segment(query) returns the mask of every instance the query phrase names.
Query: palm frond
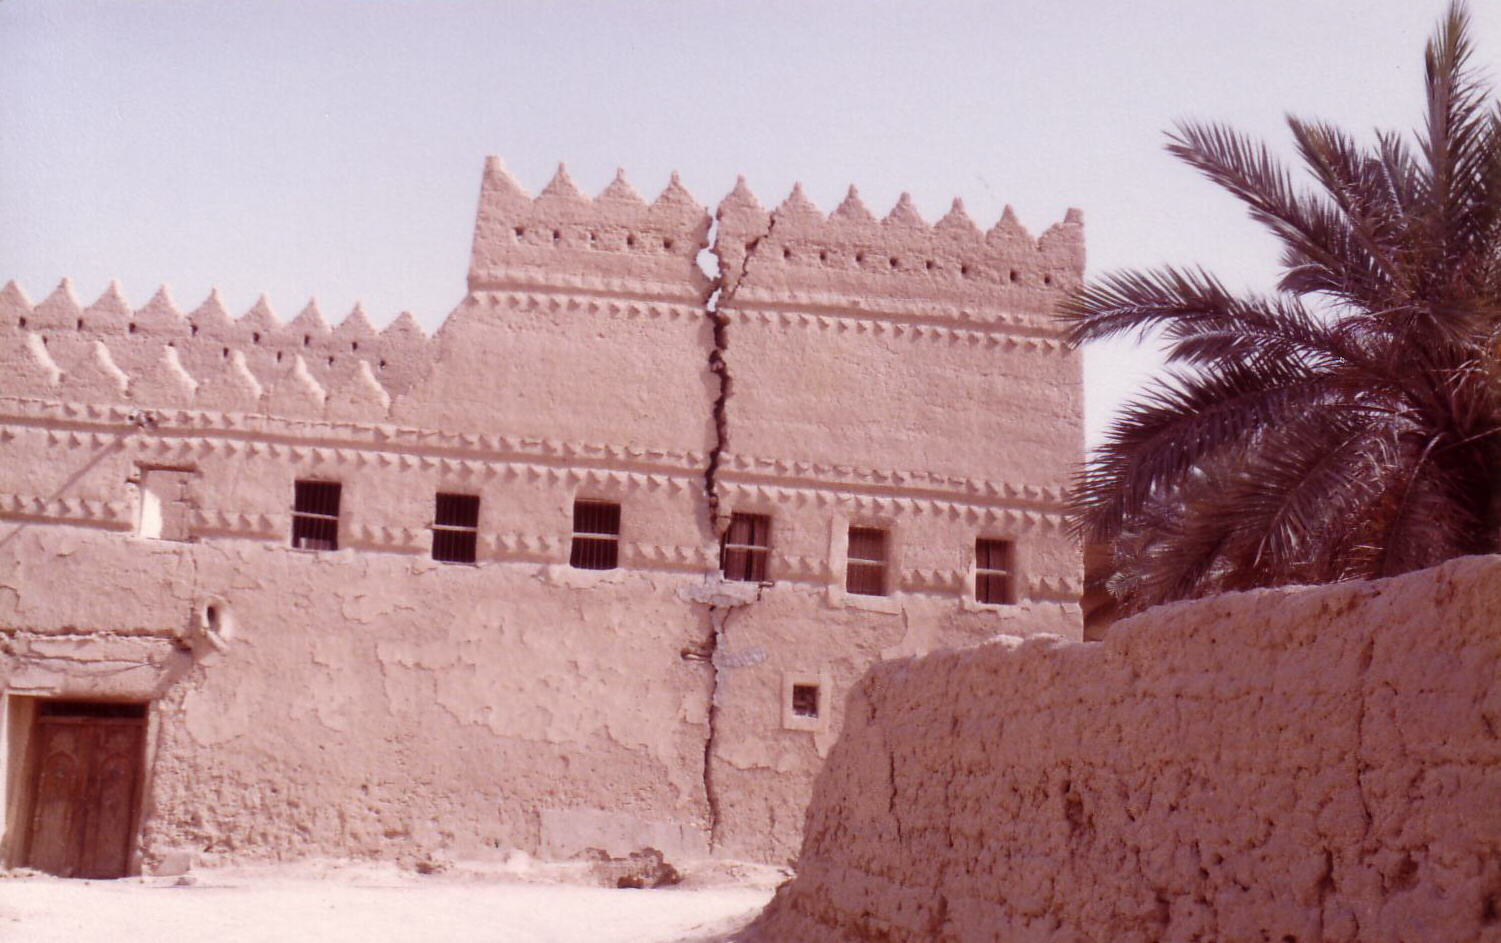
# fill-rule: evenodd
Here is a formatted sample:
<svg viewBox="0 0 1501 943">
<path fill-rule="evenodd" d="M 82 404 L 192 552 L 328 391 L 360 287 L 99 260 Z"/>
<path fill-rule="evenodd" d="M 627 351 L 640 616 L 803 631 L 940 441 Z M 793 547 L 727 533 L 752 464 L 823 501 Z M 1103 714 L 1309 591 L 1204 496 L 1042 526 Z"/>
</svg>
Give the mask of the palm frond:
<svg viewBox="0 0 1501 943">
<path fill-rule="evenodd" d="M 1069 526 L 1077 535 L 1114 544 L 1112 586 L 1126 612 L 1173 599 L 1239 588 L 1390 575 L 1460 554 L 1501 550 L 1501 112 L 1474 66 L 1467 11 L 1456 2 L 1425 49 L 1426 119 L 1413 145 L 1395 133 L 1377 132 L 1370 148 L 1328 123 L 1287 119 L 1294 143 L 1315 187 L 1302 189 L 1266 146 L 1218 124 L 1182 123 L 1170 135 L 1169 150 L 1238 199 L 1281 243 L 1284 271 L 1274 294 L 1233 293 L 1203 269 L 1173 267 L 1107 274 L 1081 289 L 1062 309 L 1072 343 L 1119 336 L 1157 336 L 1167 342 L 1169 372 L 1121 411 L 1075 482 Z"/>
<path fill-rule="evenodd" d="M 1071 495 L 1071 519 L 1074 532 L 1090 540 L 1107 541 L 1117 536 L 1128 519 L 1140 513 L 1157 493 L 1173 490 L 1193 468 L 1222 450 L 1235 448 L 1261 429 L 1298 412 L 1318 407 L 1334 390 L 1329 375 L 1289 360 L 1278 364 L 1221 364 L 1200 371 L 1174 373 L 1150 386 L 1143 397 L 1128 404 L 1106 433 L 1106 440 L 1076 479 Z"/>
</svg>

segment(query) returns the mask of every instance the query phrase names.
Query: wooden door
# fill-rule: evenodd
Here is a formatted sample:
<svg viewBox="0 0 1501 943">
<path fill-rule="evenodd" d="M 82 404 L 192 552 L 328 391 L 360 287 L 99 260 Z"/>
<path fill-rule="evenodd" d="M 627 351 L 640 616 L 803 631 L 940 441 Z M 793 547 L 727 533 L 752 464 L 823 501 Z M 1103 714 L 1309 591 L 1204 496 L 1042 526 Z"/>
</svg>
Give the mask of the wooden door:
<svg viewBox="0 0 1501 943">
<path fill-rule="evenodd" d="M 126 874 L 133 840 L 144 752 L 145 705 L 47 701 L 40 703 L 34 737 L 34 776 L 25 865 L 63 877 L 114 878 Z"/>
</svg>

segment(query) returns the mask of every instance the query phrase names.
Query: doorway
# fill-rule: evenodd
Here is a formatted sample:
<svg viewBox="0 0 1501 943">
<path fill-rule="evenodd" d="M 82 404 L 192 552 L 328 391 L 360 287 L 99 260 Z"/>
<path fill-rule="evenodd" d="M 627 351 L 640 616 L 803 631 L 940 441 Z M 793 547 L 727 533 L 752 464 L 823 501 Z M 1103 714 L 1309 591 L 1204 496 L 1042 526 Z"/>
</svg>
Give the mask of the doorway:
<svg viewBox="0 0 1501 943">
<path fill-rule="evenodd" d="M 132 703 L 45 700 L 38 702 L 30 745 L 31 761 L 30 809 L 26 817 L 22 865 L 59 876 L 85 878 L 117 878 L 127 874 L 134 838 L 145 751 L 146 704 Z"/>
</svg>

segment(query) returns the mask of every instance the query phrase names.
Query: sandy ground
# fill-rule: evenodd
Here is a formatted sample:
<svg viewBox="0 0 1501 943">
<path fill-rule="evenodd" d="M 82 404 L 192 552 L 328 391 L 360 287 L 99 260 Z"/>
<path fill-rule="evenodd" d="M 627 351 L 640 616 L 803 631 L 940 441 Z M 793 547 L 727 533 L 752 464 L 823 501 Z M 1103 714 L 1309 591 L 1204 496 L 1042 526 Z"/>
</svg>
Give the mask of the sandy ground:
<svg viewBox="0 0 1501 943">
<path fill-rule="evenodd" d="M 493 941 L 505 943 L 711 943 L 744 926 L 765 905 L 783 874 L 757 867 L 717 866 L 707 872 L 690 872 L 682 885 L 651 890 L 623 890 L 585 885 L 586 873 L 529 865 L 488 871 L 460 870 L 426 877 L 390 866 L 302 866 L 274 869 L 197 871 L 183 878 L 138 878 L 113 881 L 65 880 L 22 872 L 0 872 L 0 941 L 22 943 L 209 941 L 220 943 L 309 940 L 330 943 L 377 941 Z"/>
</svg>

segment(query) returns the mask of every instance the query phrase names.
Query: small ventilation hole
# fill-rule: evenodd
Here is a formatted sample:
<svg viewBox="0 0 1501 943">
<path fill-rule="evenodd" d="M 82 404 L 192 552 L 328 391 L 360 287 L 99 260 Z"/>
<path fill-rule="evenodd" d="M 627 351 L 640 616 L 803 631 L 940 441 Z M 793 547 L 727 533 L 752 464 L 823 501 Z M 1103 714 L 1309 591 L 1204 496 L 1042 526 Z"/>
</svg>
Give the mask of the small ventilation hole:
<svg viewBox="0 0 1501 943">
<path fill-rule="evenodd" d="M 970 273 L 969 265 L 963 263 L 960 267 L 960 273 L 962 277 L 968 277 Z"/>
<path fill-rule="evenodd" d="M 828 254 L 826 250 L 820 250 L 819 254 L 819 258 L 821 262 L 827 262 L 828 258 Z"/>
<path fill-rule="evenodd" d="M 335 362 L 335 357 L 331 355 L 327 359 L 327 365 L 332 366 Z"/>
<path fill-rule="evenodd" d="M 865 257 L 863 252 L 858 252 L 855 257 L 855 261 L 859 264 L 863 264 Z"/>
<path fill-rule="evenodd" d="M 84 320 L 81 318 L 76 321 L 76 330 L 81 331 L 84 329 Z"/>
<path fill-rule="evenodd" d="M 891 257 L 889 260 L 890 267 L 893 269 L 897 269 L 899 265 L 899 261 L 897 257 Z"/>
<path fill-rule="evenodd" d="M 351 341 L 351 351 L 358 351 L 359 347 L 358 341 Z"/>
<path fill-rule="evenodd" d="M 526 231 L 525 227 L 517 226 L 514 230 L 515 237 L 519 240 L 524 238 Z"/>
<path fill-rule="evenodd" d="M 258 332 L 253 332 L 252 336 L 252 340 L 254 344 L 259 344 L 262 335 Z"/>
<path fill-rule="evenodd" d="M 925 260 L 925 270 L 932 271 L 935 267 L 935 263 L 931 260 Z"/>
<path fill-rule="evenodd" d="M 1009 273 L 1009 278 L 1010 282 L 1015 283 L 1019 282 L 1019 275 L 1018 271 L 1013 269 Z"/>
<path fill-rule="evenodd" d="M 283 351 L 277 351 L 275 359 L 277 363 L 282 362 L 283 356 Z"/>
<path fill-rule="evenodd" d="M 636 243 L 636 239 L 634 234 L 629 234 L 627 237 L 626 243 L 628 247 L 635 247 Z"/>
<path fill-rule="evenodd" d="M 589 244 L 592 246 L 597 245 L 598 241 L 598 233 L 593 231 L 589 232 Z"/>
<path fill-rule="evenodd" d="M 225 346 L 222 350 L 222 354 L 223 358 L 228 359 L 230 355 L 230 348 Z"/>
<path fill-rule="evenodd" d="M 23 316 L 18 319 L 18 323 L 20 328 L 26 328 L 28 322 L 26 317 Z"/>
<path fill-rule="evenodd" d="M 383 370 L 387 367 L 387 360 L 381 359 L 378 363 L 378 369 Z"/>
<path fill-rule="evenodd" d="M 1052 276 L 1049 274 L 1044 276 L 1043 281 L 1044 285 L 1050 286 L 1053 282 Z"/>
<path fill-rule="evenodd" d="M 783 260 L 790 260 L 792 257 L 792 251 L 788 248 L 784 248 L 782 254 Z"/>
<path fill-rule="evenodd" d="M 194 324 L 190 324 L 190 335 L 196 337 L 199 331 L 198 325 Z"/>
<path fill-rule="evenodd" d="M 128 325 L 128 334 L 135 334 L 137 331 L 137 324 L 134 322 L 130 322 Z M 24 325 L 24 318 L 23 320 L 23 327 Z"/>
<path fill-rule="evenodd" d="M 560 230 L 554 229 L 552 232 L 552 241 L 555 245 L 560 243 L 561 239 L 561 234 Z"/>
<path fill-rule="evenodd" d="M 663 248 L 668 251 L 672 250 L 674 246 L 674 240 L 670 238 L 664 238 L 663 243 Z"/>
</svg>

